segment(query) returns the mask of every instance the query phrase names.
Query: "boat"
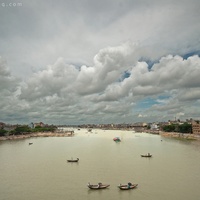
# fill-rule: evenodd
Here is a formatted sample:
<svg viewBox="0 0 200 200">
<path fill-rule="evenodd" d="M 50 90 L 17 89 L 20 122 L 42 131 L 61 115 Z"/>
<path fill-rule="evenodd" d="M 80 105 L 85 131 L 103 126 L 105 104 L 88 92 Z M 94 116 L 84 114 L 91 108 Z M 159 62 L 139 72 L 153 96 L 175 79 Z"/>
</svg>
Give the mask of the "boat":
<svg viewBox="0 0 200 200">
<path fill-rule="evenodd" d="M 139 184 L 133 184 L 129 182 L 129 183 L 124 185 L 120 184 L 118 187 L 119 189 L 124 190 L 128 190 L 136 188 L 138 185 Z"/>
<path fill-rule="evenodd" d="M 68 162 L 78 162 L 79 160 L 79 158 L 75 159 L 70 159 L 66 161 Z"/>
<path fill-rule="evenodd" d="M 30 142 L 29 145 L 30 145 L 34 144 Z"/>
<path fill-rule="evenodd" d="M 99 183 L 95 185 L 88 183 L 88 185 L 87 186 L 91 189 L 97 189 L 95 190 L 100 189 L 105 189 L 109 187 L 110 185 L 109 184 L 105 184 Z"/>
<path fill-rule="evenodd" d="M 116 137 L 112 139 L 116 142 L 121 142 L 121 139 L 118 137 Z"/>
<path fill-rule="evenodd" d="M 152 157 L 152 156 L 149 152 L 148 154 L 142 155 L 140 156 L 143 157 Z"/>
</svg>

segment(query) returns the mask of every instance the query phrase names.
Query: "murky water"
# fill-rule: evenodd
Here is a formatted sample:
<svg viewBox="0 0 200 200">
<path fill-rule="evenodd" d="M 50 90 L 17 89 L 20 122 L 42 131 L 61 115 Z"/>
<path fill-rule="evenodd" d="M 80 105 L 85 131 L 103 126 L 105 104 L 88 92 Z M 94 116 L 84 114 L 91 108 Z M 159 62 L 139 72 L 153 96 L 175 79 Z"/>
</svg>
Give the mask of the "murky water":
<svg viewBox="0 0 200 200">
<path fill-rule="evenodd" d="M 134 133 L 130 131 L 115 131 L 93 130 L 92 134 L 84 130 L 75 130 L 75 137 L 39 138 L 33 138 L 24 140 L 6 141 L 0 142 L 0 200 L 67 200 L 80 200 L 121 199 L 126 200 L 130 199 L 141 200 L 199 200 L 200 196 L 200 191 L 199 187 L 200 183 L 200 143 L 195 141 L 182 141 L 171 139 L 162 138 L 158 135 L 154 135 L 142 133 Z M 99 182 L 111 184 L 108 189 L 95 191 L 88 189 L 87 186 L 88 182 L 95 184 Z M 121 191 L 116 187 L 120 183 L 126 183 L 129 182 L 138 183 L 138 188 L 133 190 L 125 191 Z M 81 159 L 78 163 L 67 163 L 66 160 L 72 157 Z M 141 158 L 140 154 L 145 154 L 149 152 L 154 156 L 151 158 Z M 119 136 L 123 140 L 119 143 L 116 143 L 112 140 L 115 136 Z M 29 142 L 33 142 L 33 145 L 28 145 Z"/>
</svg>

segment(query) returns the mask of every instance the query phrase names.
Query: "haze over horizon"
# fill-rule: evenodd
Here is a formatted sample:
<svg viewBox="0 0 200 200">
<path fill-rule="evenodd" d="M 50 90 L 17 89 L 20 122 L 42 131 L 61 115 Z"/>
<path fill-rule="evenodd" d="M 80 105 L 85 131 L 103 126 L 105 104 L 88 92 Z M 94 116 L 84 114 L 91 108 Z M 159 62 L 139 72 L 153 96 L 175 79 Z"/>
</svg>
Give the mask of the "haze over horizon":
<svg viewBox="0 0 200 200">
<path fill-rule="evenodd" d="M 143 121 L 148 122 L 174 120 L 179 118 L 183 120 L 191 118 L 200 119 L 200 21 L 200 0 L 179 0 L 175 1 L 151 0 L 100 0 L 60 0 L 56 1 L 38 0 L 33 2 L 22 0 L 9 4 L 5 1 L 0 0 L 0 122 L 9 123 L 27 123 L 40 121 L 50 124 L 76 124 L 99 123 L 129 123 Z"/>
</svg>

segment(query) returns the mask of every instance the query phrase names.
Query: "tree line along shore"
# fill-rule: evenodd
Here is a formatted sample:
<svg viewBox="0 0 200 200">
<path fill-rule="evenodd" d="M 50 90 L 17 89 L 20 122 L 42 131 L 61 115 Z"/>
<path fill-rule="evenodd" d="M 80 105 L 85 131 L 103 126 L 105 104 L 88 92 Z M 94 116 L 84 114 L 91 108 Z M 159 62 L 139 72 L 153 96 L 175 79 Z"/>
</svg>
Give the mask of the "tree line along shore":
<svg viewBox="0 0 200 200">
<path fill-rule="evenodd" d="M 0 141 L 11 140 L 25 139 L 35 137 L 70 137 L 74 135 L 74 132 L 72 131 L 69 131 L 65 132 L 39 132 L 23 134 L 13 135 L 2 136 L 0 137 Z M 159 134 L 157 131 L 156 134 L 158 134 L 162 136 L 162 137 L 175 138 L 181 139 L 194 140 L 200 140 L 200 136 L 198 135 L 190 134 L 186 134 L 174 132 L 167 132 L 159 131 Z M 152 132 L 149 132 L 151 135 L 152 133 Z M 153 133 L 154 134 L 155 134 L 155 132 Z M 148 134 L 148 130 L 147 132 Z"/>
<path fill-rule="evenodd" d="M 66 137 L 73 136 L 74 132 L 72 131 L 68 131 L 64 132 L 58 131 L 56 126 L 52 126 L 44 127 L 36 126 L 35 128 L 31 128 L 28 126 L 19 126 L 14 129 L 9 131 L 2 129 L 0 129 L 0 140 L 8 140 L 23 139 L 33 137 Z"/>
<path fill-rule="evenodd" d="M 20 127 L 16 127 L 14 130 L 7 132 L 1 130 L 0 141 L 8 140 L 12 140 L 23 139 L 34 137 L 69 137 L 74 135 L 74 131 L 61 131 L 56 128 L 58 127 L 35 127 L 34 129 L 30 129 L 30 127 L 26 126 L 18 126 Z M 181 130 L 184 132 L 175 132 L 173 127 L 169 127 L 169 126 L 162 130 L 159 130 L 153 131 L 149 129 L 148 129 L 141 131 L 144 132 L 152 134 L 157 134 L 162 136 L 163 137 L 168 137 L 181 139 L 196 140 L 200 140 L 200 135 L 196 135 L 194 134 L 188 133 L 190 129 L 190 126 L 185 126 L 186 128 L 184 129 L 176 128 L 176 130 Z"/>
<path fill-rule="evenodd" d="M 68 137 L 73 136 L 73 133 L 71 132 L 60 133 L 54 132 L 39 132 L 35 133 L 31 133 L 18 135 L 14 135 L 2 136 L 0 137 L 0 141 L 9 140 L 25 139 L 35 137 Z"/>
</svg>

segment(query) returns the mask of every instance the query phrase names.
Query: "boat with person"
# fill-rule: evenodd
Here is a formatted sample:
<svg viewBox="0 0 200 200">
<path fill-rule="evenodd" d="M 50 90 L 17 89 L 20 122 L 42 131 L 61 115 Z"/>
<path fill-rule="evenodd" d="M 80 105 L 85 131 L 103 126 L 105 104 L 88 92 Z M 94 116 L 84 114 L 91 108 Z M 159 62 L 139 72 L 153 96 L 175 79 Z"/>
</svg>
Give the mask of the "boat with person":
<svg viewBox="0 0 200 200">
<path fill-rule="evenodd" d="M 91 189 L 105 189 L 109 187 L 111 185 L 107 184 L 102 184 L 100 181 L 99 183 L 95 185 L 93 184 L 88 183 L 88 185 L 87 186 Z"/>
<path fill-rule="evenodd" d="M 120 184 L 119 184 L 118 188 L 122 190 L 128 190 L 136 188 L 138 185 L 139 184 L 133 184 L 129 182 L 128 184 L 122 184 L 124 185 Z"/>
<path fill-rule="evenodd" d="M 73 159 L 68 159 L 67 162 L 78 162 L 79 160 L 79 158 L 75 159 L 71 158 Z"/>
<path fill-rule="evenodd" d="M 118 137 L 116 137 L 112 139 L 116 142 L 121 142 L 121 139 Z"/>
<path fill-rule="evenodd" d="M 142 155 L 140 156 L 143 157 L 152 157 L 152 156 L 149 152 L 148 154 Z"/>
</svg>

